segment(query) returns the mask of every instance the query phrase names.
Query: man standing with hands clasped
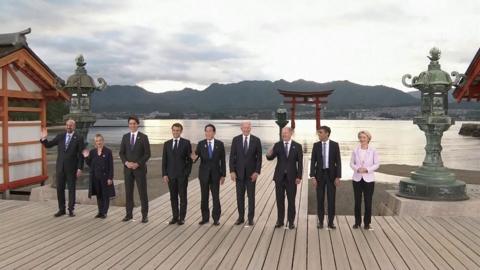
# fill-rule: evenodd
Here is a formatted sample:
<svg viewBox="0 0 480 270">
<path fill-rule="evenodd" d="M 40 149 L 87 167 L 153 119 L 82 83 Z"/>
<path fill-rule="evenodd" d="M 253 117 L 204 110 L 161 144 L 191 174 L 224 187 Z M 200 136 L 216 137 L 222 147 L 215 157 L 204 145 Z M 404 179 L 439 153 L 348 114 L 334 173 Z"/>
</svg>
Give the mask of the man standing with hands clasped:
<svg viewBox="0 0 480 270">
<path fill-rule="evenodd" d="M 279 228 L 284 225 L 285 207 L 285 194 L 286 192 L 288 203 L 288 214 L 287 219 L 289 229 L 295 229 L 294 222 L 296 213 L 295 200 L 297 189 L 297 185 L 301 183 L 303 171 L 303 154 L 301 145 L 291 139 L 293 131 L 290 127 L 283 127 L 281 134 L 282 140 L 276 143 L 273 147 L 268 150 L 266 157 L 269 160 L 277 159 L 274 175 L 276 197 L 277 211 L 277 221 L 275 227 Z"/>
<path fill-rule="evenodd" d="M 331 129 L 327 126 L 321 126 L 317 132 L 320 141 L 314 144 L 312 152 L 311 161 L 310 176 L 317 193 L 317 200 L 318 228 L 323 228 L 324 210 L 325 188 L 327 193 L 328 221 L 328 229 L 335 229 L 334 221 L 335 211 L 335 199 L 336 187 L 340 184 L 341 172 L 341 160 L 339 147 L 338 143 L 328 139 L 331 133 Z"/>
<path fill-rule="evenodd" d="M 251 226 L 254 224 L 255 198 L 255 189 L 256 181 L 261 171 L 262 161 L 262 151 L 261 142 L 259 138 L 251 134 L 251 121 L 245 121 L 241 123 L 241 134 L 233 138 L 231 148 L 229 163 L 231 178 L 232 181 L 236 182 L 237 205 L 239 216 L 234 225 L 239 225 L 244 223 L 245 205 L 245 191 L 247 192 L 248 200 L 248 225 Z"/>
<path fill-rule="evenodd" d="M 124 175 L 126 199 L 126 215 L 122 221 L 128 221 L 133 219 L 133 196 L 134 184 L 136 181 L 141 203 L 142 223 L 148 223 L 148 205 L 147 182 L 146 176 L 147 172 L 147 166 L 146 164 L 151 155 L 150 146 L 147 135 L 138 131 L 139 123 L 139 119 L 135 116 L 130 116 L 128 119 L 129 133 L 124 134 L 121 142 L 119 155 L 124 165 Z"/>
</svg>

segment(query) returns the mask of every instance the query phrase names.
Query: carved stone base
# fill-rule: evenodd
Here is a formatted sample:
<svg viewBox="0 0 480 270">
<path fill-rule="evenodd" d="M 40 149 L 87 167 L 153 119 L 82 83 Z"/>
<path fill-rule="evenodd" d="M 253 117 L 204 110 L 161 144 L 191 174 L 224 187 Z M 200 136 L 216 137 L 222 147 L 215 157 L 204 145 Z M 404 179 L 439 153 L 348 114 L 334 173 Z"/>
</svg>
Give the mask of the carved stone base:
<svg viewBox="0 0 480 270">
<path fill-rule="evenodd" d="M 467 196 L 465 188 L 466 186 L 464 182 L 458 180 L 446 183 L 436 184 L 431 182 L 427 182 L 415 180 L 409 178 L 405 178 L 400 181 L 399 186 L 399 191 L 397 195 L 402 197 L 419 200 L 440 201 L 455 201 L 466 200 L 470 197 Z"/>
</svg>

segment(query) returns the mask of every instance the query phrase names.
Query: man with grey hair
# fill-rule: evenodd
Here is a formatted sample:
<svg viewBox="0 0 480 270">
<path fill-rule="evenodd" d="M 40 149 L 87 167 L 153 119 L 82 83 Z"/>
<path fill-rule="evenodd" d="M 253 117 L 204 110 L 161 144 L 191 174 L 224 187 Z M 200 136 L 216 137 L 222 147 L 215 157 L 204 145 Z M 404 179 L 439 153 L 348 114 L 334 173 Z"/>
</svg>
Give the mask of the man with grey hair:
<svg viewBox="0 0 480 270">
<path fill-rule="evenodd" d="M 282 140 L 276 143 L 273 147 L 268 150 L 266 157 L 269 161 L 277 158 L 277 162 L 274 173 L 273 181 L 275 181 L 275 186 L 277 210 L 277 221 L 275 227 L 279 228 L 284 225 L 285 209 L 285 195 L 286 193 L 288 204 L 288 211 L 287 220 L 289 229 L 295 229 L 294 222 L 296 213 L 295 200 L 297 188 L 297 185 L 301 183 L 303 171 L 303 155 L 302 146 L 298 143 L 292 140 L 293 131 L 289 126 L 282 129 L 281 135 Z"/>
<path fill-rule="evenodd" d="M 65 188 L 67 185 L 69 192 L 68 204 L 69 216 L 71 217 L 75 216 L 74 211 L 76 188 L 76 179 L 80 176 L 83 169 L 84 161 L 82 153 L 85 147 L 83 136 L 75 132 L 76 125 L 74 120 L 70 119 L 66 121 L 65 132 L 58 134 L 50 141 L 47 139 L 48 133 L 46 128 L 42 129 L 40 141 L 47 149 L 57 145 L 56 176 L 56 182 L 57 196 L 59 211 L 53 216 L 58 217 L 66 214 L 65 207 Z"/>
<path fill-rule="evenodd" d="M 255 183 L 261 171 L 262 159 L 262 149 L 261 142 L 259 138 L 251 134 L 251 121 L 243 121 L 241 124 L 241 134 L 233 138 L 231 148 L 229 163 L 231 178 L 232 181 L 236 182 L 237 205 L 239 217 L 235 223 L 235 225 L 240 225 L 244 223 L 245 205 L 245 192 L 247 193 L 248 199 L 248 225 L 252 226 L 254 223 L 255 197 Z"/>
</svg>

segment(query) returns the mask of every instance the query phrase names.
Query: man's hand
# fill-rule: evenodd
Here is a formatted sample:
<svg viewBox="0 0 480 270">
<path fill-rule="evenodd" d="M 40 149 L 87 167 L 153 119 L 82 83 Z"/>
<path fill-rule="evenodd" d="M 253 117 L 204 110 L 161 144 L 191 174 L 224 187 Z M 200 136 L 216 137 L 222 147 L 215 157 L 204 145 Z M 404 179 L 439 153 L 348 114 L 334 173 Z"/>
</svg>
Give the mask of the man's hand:
<svg viewBox="0 0 480 270">
<path fill-rule="evenodd" d="M 335 178 L 335 185 L 337 188 L 340 184 L 340 178 L 336 177 L 338 178 Z"/>
<path fill-rule="evenodd" d="M 230 175 L 231 181 L 234 182 L 235 182 L 237 177 L 235 172 L 231 172 Z"/>
<path fill-rule="evenodd" d="M 163 176 L 163 180 L 166 184 L 167 183 L 169 182 L 169 177 L 167 176 Z"/>
<path fill-rule="evenodd" d="M 198 155 L 194 152 L 191 153 L 191 158 L 192 160 L 196 160 L 198 157 Z"/>
<path fill-rule="evenodd" d="M 84 149 L 82 152 L 83 157 L 86 158 L 89 156 L 89 152 L 91 152 L 87 149 Z"/>
<path fill-rule="evenodd" d="M 314 188 L 318 187 L 317 186 L 317 181 L 315 177 L 311 177 L 312 183 Z"/>
<path fill-rule="evenodd" d="M 109 186 L 113 184 L 113 180 L 109 179 L 107 181 L 107 185 L 109 185 Z"/>
<path fill-rule="evenodd" d="M 132 162 L 132 169 L 135 170 L 139 167 L 139 164 L 135 162 Z"/>
<path fill-rule="evenodd" d="M 254 182 L 256 181 L 259 175 L 257 172 L 254 172 L 251 176 L 251 181 Z"/>
<path fill-rule="evenodd" d="M 81 176 L 82 174 L 82 170 L 78 169 L 77 168 L 76 176 L 77 178 Z"/>
<path fill-rule="evenodd" d="M 225 177 L 221 177 L 220 180 L 220 184 L 223 185 L 225 180 Z"/>
<path fill-rule="evenodd" d="M 47 139 L 48 135 L 48 133 L 47 128 L 42 128 L 41 133 L 41 139 L 43 140 Z"/>
<path fill-rule="evenodd" d="M 296 183 L 297 185 L 301 183 L 301 178 L 296 178 Z"/>
<path fill-rule="evenodd" d="M 271 156 L 273 154 L 273 150 L 274 146 L 272 145 L 267 151 L 267 156 Z"/>
</svg>

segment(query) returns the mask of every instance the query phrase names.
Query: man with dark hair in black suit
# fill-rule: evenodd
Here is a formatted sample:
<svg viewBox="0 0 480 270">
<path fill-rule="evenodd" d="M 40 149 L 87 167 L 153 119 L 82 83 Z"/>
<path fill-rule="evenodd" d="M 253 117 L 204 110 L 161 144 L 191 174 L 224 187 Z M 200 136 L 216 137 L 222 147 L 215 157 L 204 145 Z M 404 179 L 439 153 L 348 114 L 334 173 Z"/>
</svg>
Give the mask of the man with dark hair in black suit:
<svg viewBox="0 0 480 270">
<path fill-rule="evenodd" d="M 223 142 L 220 141 L 214 138 L 216 131 L 215 125 L 207 124 L 204 129 L 206 139 L 199 142 L 194 153 L 192 153 L 192 159 L 196 162 L 200 157 L 201 161 L 199 171 L 199 176 L 201 191 L 201 204 L 202 220 L 199 222 L 200 226 L 209 222 L 209 192 L 211 192 L 213 201 L 212 217 L 214 222 L 213 224 L 216 226 L 220 225 L 219 221 L 221 213 L 221 208 L 219 194 L 220 185 L 223 185 L 226 174 L 225 150 Z"/>
<path fill-rule="evenodd" d="M 162 174 L 164 182 L 167 183 L 169 188 L 172 211 L 172 219 L 168 224 L 174 224 L 183 225 L 185 219 L 187 207 L 187 194 L 188 178 L 190 174 L 192 166 L 191 153 L 191 145 L 189 140 L 180 137 L 184 127 L 179 123 L 174 123 L 171 127 L 173 138 L 164 143 L 162 159 Z M 180 197 L 180 209 L 178 201 Z"/>
<path fill-rule="evenodd" d="M 340 184 L 341 172 L 341 160 L 340 151 L 338 143 L 328 139 L 331 133 L 331 129 L 327 126 L 321 126 L 317 132 L 320 141 L 315 143 L 312 150 L 310 176 L 317 193 L 317 200 L 318 228 L 323 228 L 325 188 L 327 192 L 328 220 L 328 229 L 335 229 L 334 221 L 335 211 L 335 199 L 336 187 Z"/>
<path fill-rule="evenodd" d="M 66 121 L 66 132 L 60 133 L 53 139 L 51 141 L 47 140 L 48 133 L 46 128 L 42 129 L 41 142 L 47 149 L 57 145 L 56 178 L 56 182 L 57 196 L 59 211 L 53 216 L 58 217 L 66 214 L 65 207 L 65 186 L 68 185 L 69 195 L 68 204 L 69 216 L 71 217 L 75 216 L 74 211 L 76 188 L 76 179 L 80 176 L 83 169 L 84 160 L 82 153 L 85 147 L 84 142 L 84 138 L 79 133 L 75 132 L 75 121 L 71 119 Z"/>
<path fill-rule="evenodd" d="M 254 224 L 255 198 L 255 183 L 261 171 L 262 161 L 262 151 L 261 142 L 259 138 L 251 134 L 251 121 L 245 121 L 241 123 L 241 134 L 233 138 L 231 148 L 229 163 L 231 178 L 232 181 L 236 182 L 237 205 L 239 216 L 234 225 L 239 225 L 244 223 L 245 204 L 245 191 L 247 191 L 248 201 L 248 225 L 251 226 Z"/>
<path fill-rule="evenodd" d="M 269 149 L 266 156 L 269 161 L 277 158 L 277 162 L 273 179 L 275 182 L 276 200 L 277 208 L 277 221 L 275 227 L 279 228 L 284 225 L 285 207 L 285 194 L 286 192 L 288 203 L 288 214 L 287 219 L 289 229 L 295 229 L 294 222 L 296 213 L 295 200 L 297 188 L 297 185 L 301 183 L 303 171 L 303 154 L 301 145 L 291 139 L 293 131 L 290 127 L 284 127 L 281 132 L 282 140 L 276 143 L 273 147 Z"/>
<path fill-rule="evenodd" d="M 126 201 L 126 215 L 122 221 L 128 221 L 133 219 L 133 197 L 134 183 L 136 182 L 141 203 L 142 223 L 148 223 L 148 205 L 147 182 L 146 176 L 147 172 L 147 166 L 146 164 L 151 155 L 149 140 L 147 135 L 138 131 L 139 119 L 135 116 L 130 116 L 128 119 L 128 123 L 130 131 L 129 133 L 124 134 L 121 142 L 119 154 L 123 164 L 124 164 L 124 170 Z"/>
</svg>

